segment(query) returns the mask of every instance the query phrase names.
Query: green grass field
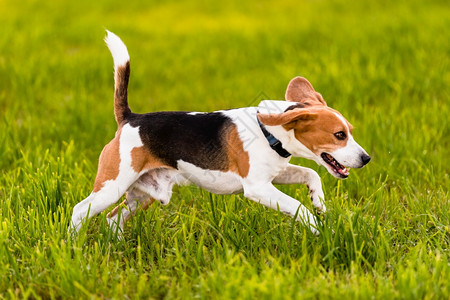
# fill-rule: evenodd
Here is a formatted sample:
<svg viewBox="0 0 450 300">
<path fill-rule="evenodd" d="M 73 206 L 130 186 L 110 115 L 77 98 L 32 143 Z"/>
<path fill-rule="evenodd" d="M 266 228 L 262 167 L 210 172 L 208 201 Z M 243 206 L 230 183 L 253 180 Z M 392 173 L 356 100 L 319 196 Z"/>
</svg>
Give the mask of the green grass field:
<svg viewBox="0 0 450 300">
<path fill-rule="evenodd" d="M 224 1 L 220 5 L 209 1 L 65 1 L 1 0 L 0 5 L 0 298 L 63 298 L 273 299 L 450 299 L 450 196 L 449 192 L 450 6 L 448 1 Z M 270 210 L 239 195 L 221 196 L 211 194 L 193 186 L 175 188 L 171 203 L 166 207 L 156 204 L 130 221 L 126 227 L 123 240 L 117 242 L 107 227 L 104 213 L 92 219 L 75 240 L 68 237 L 67 229 L 73 206 L 91 193 L 100 150 L 114 136 L 116 125 L 113 114 L 113 61 L 103 41 L 105 28 L 117 33 L 127 45 L 131 56 L 130 105 L 133 111 L 183 110 L 206 111 L 254 105 L 264 98 L 282 99 L 288 80 L 297 75 L 305 76 L 324 97 L 330 106 L 341 111 L 355 127 L 354 137 L 373 157 L 366 169 L 352 170 L 348 180 L 339 181 L 327 173 L 325 169 L 303 159 L 292 161 L 316 169 L 322 177 L 328 210 L 320 236 L 314 236 L 305 227 L 279 212 Z M 305 186 L 290 185 L 278 188 L 312 207 Z"/>
</svg>

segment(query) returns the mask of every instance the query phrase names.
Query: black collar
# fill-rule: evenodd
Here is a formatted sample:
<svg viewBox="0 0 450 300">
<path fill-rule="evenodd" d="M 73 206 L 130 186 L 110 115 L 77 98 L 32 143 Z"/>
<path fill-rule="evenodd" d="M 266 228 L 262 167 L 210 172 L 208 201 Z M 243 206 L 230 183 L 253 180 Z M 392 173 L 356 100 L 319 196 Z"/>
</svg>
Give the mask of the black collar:
<svg viewBox="0 0 450 300">
<path fill-rule="evenodd" d="M 286 150 L 282 147 L 282 143 L 269 132 L 267 130 L 264 125 L 260 122 L 258 117 L 256 117 L 261 130 L 269 143 L 270 147 L 275 151 L 281 156 L 285 158 L 286 158 L 292 155 Z"/>
</svg>

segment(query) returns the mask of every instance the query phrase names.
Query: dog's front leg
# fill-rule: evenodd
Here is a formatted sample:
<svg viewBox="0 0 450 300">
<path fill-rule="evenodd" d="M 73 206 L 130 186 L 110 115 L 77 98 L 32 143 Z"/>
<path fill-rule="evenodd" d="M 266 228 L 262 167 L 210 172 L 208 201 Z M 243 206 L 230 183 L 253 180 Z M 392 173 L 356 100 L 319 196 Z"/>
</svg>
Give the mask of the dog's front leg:
<svg viewBox="0 0 450 300">
<path fill-rule="evenodd" d="M 314 234 L 318 234 L 316 220 L 313 214 L 297 200 L 281 192 L 270 183 L 263 185 L 244 184 L 244 196 L 267 207 L 280 211 L 291 216 L 295 216 L 297 213 L 297 220 L 302 222 L 309 227 Z"/>
<path fill-rule="evenodd" d="M 319 213 L 323 213 L 326 212 L 326 207 L 324 203 L 324 195 L 322 187 L 321 180 L 318 174 L 314 170 L 307 168 L 289 164 L 287 168 L 273 180 L 273 184 L 306 184 L 310 192 L 312 203 Z"/>
</svg>

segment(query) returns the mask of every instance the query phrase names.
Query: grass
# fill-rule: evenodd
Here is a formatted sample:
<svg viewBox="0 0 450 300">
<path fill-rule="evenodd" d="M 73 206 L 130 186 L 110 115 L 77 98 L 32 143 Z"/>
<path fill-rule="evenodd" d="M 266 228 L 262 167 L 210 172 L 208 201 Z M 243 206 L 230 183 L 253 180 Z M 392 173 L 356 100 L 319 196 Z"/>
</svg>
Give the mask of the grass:
<svg viewBox="0 0 450 300">
<path fill-rule="evenodd" d="M 130 1 L 5 1 L 0 2 L 0 34 L 0 169 L 0 298 L 136 298 L 289 299 L 294 298 L 347 299 L 449 299 L 450 293 L 449 141 L 449 73 L 450 8 L 446 1 L 285 1 L 275 4 L 269 1 L 229 1 L 221 4 L 202 1 L 150 1 L 146 4 Z M 363 170 L 352 170 L 348 180 L 339 181 L 311 162 L 301 159 L 292 159 L 296 163 L 315 168 L 322 177 L 329 211 L 317 237 L 290 218 L 245 199 L 242 195 L 225 196 L 213 195 L 193 186 L 176 188 L 170 204 L 165 207 L 155 204 L 147 211 L 138 213 L 126 227 L 124 240 L 116 241 L 106 225 L 104 214 L 92 219 L 76 239 L 70 239 L 66 231 L 73 206 L 89 194 L 92 188 L 98 156 L 103 146 L 114 136 L 112 58 L 103 43 L 104 27 L 123 37 L 131 56 L 130 104 L 134 112 L 165 110 L 189 110 L 206 111 L 254 105 L 264 98 L 282 99 L 287 82 L 297 74 L 307 77 L 330 105 L 343 113 L 355 127 L 355 137 L 374 158 Z M 306 187 L 292 185 L 278 187 L 310 207 Z"/>
</svg>

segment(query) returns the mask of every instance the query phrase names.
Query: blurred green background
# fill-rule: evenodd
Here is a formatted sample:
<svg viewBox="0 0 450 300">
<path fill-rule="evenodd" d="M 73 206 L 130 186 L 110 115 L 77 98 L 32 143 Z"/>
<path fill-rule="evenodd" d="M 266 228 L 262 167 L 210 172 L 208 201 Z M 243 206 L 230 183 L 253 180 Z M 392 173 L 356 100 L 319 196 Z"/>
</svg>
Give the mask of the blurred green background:
<svg viewBox="0 0 450 300">
<path fill-rule="evenodd" d="M 447 298 L 449 294 L 449 109 L 450 6 L 448 1 L 359 1 L 336 0 L 284 1 L 30 1 L 0 0 L 0 198 L 0 296 L 7 297 L 181 298 L 255 298 L 337 298 L 341 297 L 364 298 Z M 338 181 L 313 163 L 300 159 L 292 161 L 314 168 L 322 176 L 330 214 L 326 220 L 332 229 L 324 229 L 320 237 L 312 237 L 299 225 L 240 196 L 214 196 L 193 187 L 177 188 L 171 204 L 163 208 L 157 205 L 137 217 L 126 230 L 125 241 L 113 242 L 104 224 L 104 215 L 94 220 L 86 234 L 76 241 L 67 240 L 66 229 L 73 206 L 90 193 L 100 150 L 113 137 L 116 129 L 113 113 L 113 61 L 103 41 L 106 29 L 115 32 L 126 44 L 131 55 L 130 106 L 135 113 L 168 110 L 208 111 L 254 105 L 265 99 L 282 99 L 289 79 L 299 75 L 306 77 L 332 107 L 340 111 L 355 126 L 354 137 L 374 158 L 363 170 L 353 170 L 348 181 Z M 296 185 L 280 189 L 309 205 L 305 189 Z"/>
</svg>

